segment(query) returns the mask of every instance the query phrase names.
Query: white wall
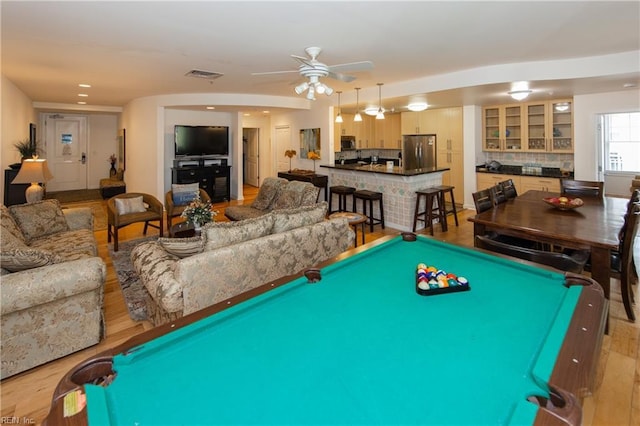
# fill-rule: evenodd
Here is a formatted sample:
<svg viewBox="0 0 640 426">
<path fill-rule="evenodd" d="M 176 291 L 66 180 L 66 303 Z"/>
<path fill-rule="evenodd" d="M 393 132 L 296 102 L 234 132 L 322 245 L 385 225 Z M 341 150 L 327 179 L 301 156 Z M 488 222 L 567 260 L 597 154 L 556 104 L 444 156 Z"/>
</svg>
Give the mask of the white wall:
<svg viewBox="0 0 640 426">
<path fill-rule="evenodd" d="M 640 90 L 627 90 L 625 91 L 604 93 L 589 95 L 574 96 L 574 128 L 575 152 L 574 156 L 575 166 L 575 178 L 583 180 L 599 180 L 598 170 L 599 162 L 598 157 L 597 114 L 640 111 Z M 621 195 L 628 196 L 631 178 L 627 176 L 622 176 L 610 180 L 608 176 L 605 191 L 608 195 Z"/>
<path fill-rule="evenodd" d="M 37 123 L 37 116 L 30 99 L 9 80 L 3 74 L 0 81 L 1 103 L 0 125 L 1 129 L 1 149 L 0 153 L 1 157 L 2 170 L 5 170 L 9 164 L 20 162 L 21 158 L 13 145 L 21 141 L 29 138 L 29 123 Z M 4 173 L 3 171 L 0 184 L 1 199 L 4 200 Z"/>
<path fill-rule="evenodd" d="M 88 167 L 87 186 L 90 190 L 99 188 L 99 182 L 101 178 L 109 177 L 109 170 L 111 166 L 109 160 L 110 155 L 114 154 L 118 155 L 118 115 L 110 115 L 90 114 L 88 117 Z"/>
</svg>

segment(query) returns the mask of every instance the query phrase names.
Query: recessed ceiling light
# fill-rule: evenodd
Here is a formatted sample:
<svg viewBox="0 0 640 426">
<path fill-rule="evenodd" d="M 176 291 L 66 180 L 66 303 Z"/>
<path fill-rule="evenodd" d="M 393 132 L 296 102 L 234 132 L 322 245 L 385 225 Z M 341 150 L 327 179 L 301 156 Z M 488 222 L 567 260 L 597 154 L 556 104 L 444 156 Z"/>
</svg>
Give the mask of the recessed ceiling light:
<svg viewBox="0 0 640 426">
<path fill-rule="evenodd" d="M 244 113 L 243 115 L 248 117 L 249 116 L 252 114 L 248 113 Z"/>
<path fill-rule="evenodd" d="M 81 93 L 77 95 L 80 97 L 86 97 L 90 96 L 87 94 Z"/>
<path fill-rule="evenodd" d="M 213 110 L 216 108 L 213 106 L 207 106 L 206 109 L 209 110 Z"/>
<path fill-rule="evenodd" d="M 265 114 L 269 114 L 271 112 L 268 110 L 263 110 L 262 112 Z"/>
<path fill-rule="evenodd" d="M 91 86 L 90 84 L 86 84 L 82 83 L 77 86 L 85 88 L 90 88 Z"/>
<path fill-rule="evenodd" d="M 625 88 L 633 88 L 637 86 L 635 83 L 626 83 L 622 86 Z"/>
<path fill-rule="evenodd" d="M 84 105 L 87 103 L 84 101 L 78 101 L 77 104 Z"/>
</svg>

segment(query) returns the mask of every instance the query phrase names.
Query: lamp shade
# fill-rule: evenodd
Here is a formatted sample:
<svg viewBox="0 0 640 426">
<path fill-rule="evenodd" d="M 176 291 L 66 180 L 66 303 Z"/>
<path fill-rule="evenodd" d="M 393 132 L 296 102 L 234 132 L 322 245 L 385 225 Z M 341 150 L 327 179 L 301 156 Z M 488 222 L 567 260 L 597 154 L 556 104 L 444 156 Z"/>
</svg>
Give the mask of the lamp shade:
<svg viewBox="0 0 640 426">
<path fill-rule="evenodd" d="M 32 183 L 25 192 L 27 202 L 31 203 L 42 200 L 44 193 L 44 189 L 38 184 L 41 182 L 45 182 L 52 179 L 53 177 L 48 167 L 45 159 L 25 159 L 22 163 L 19 172 L 12 182 L 15 184 L 21 184 Z"/>
</svg>

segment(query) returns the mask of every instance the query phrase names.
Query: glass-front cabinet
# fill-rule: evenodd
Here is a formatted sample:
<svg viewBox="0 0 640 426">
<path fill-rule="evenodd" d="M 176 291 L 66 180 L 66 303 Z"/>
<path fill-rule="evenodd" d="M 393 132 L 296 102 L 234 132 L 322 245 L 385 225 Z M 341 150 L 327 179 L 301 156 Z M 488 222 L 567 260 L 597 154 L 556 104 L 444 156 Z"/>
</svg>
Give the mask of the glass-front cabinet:
<svg viewBox="0 0 640 426">
<path fill-rule="evenodd" d="M 551 115 L 552 137 L 551 150 L 554 152 L 566 152 L 570 153 L 574 151 L 573 136 L 573 115 L 572 102 L 568 100 L 550 102 Z"/>
<path fill-rule="evenodd" d="M 513 104 L 483 107 L 483 151 L 517 152 L 542 152 L 573 153 L 574 149 L 573 140 L 573 112 L 571 99 L 564 99 L 560 100 L 533 102 L 518 104 Z"/>
<path fill-rule="evenodd" d="M 488 151 L 519 151 L 523 149 L 522 142 L 522 105 L 504 105 L 500 106 L 483 108 L 483 150 Z"/>
</svg>

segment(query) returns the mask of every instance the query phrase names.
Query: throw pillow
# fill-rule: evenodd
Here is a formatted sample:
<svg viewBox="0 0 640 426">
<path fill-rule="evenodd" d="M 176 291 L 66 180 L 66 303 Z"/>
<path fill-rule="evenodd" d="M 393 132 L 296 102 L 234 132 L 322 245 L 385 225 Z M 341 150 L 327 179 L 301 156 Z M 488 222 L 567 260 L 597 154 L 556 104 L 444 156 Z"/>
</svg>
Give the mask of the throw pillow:
<svg viewBox="0 0 640 426">
<path fill-rule="evenodd" d="M 49 199 L 33 203 L 9 206 L 9 210 L 18 225 L 27 244 L 38 238 L 58 233 L 68 231 L 69 227 L 61 208 L 59 201 L 55 199 Z"/>
<path fill-rule="evenodd" d="M 274 218 L 271 213 L 255 218 L 232 222 L 210 222 L 203 226 L 202 233 L 205 237 L 205 251 L 211 250 L 254 239 L 271 234 L 273 228 Z"/>
<path fill-rule="evenodd" d="M 117 211 L 119 215 L 141 212 L 145 212 L 146 210 L 145 204 L 143 201 L 143 196 L 137 196 L 139 197 L 123 198 L 115 198 L 115 206 Z"/>
<path fill-rule="evenodd" d="M 61 262 L 61 259 L 55 254 L 49 251 L 34 249 L 28 247 L 24 248 L 7 250 L 0 253 L 0 266 L 5 269 L 12 272 L 17 272 Z"/>
<path fill-rule="evenodd" d="M 256 198 L 251 205 L 254 208 L 260 210 L 265 210 L 269 208 L 273 201 L 278 196 L 281 186 L 287 182 L 284 178 L 266 178 L 261 186 Z"/>
<path fill-rule="evenodd" d="M 193 183 L 191 184 L 172 184 L 172 197 L 174 205 L 179 206 L 188 204 L 195 199 L 199 194 L 199 183 Z"/>
<path fill-rule="evenodd" d="M 181 238 L 158 238 L 158 241 L 163 248 L 169 253 L 181 258 L 186 257 L 203 252 L 204 246 L 204 240 L 198 236 L 197 237 Z"/>
<path fill-rule="evenodd" d="M 279 194 L 272 207 L 273 210 L 282 209 L 287 209 L 301 206 L 300 205 L 302 196 L 302 192 L 298 191 L 299 190 L 289 188 L 288 184 Z"/>
<path fill-rule="evenodd" d="M 275 210 L 271 213 L 274 217 L 273 233 L 278 233 L 283 232 L 300 227 L 318 223 L 325 219 L 327 211 L 327 202 L 322 202 L 312 206 L 307 206 L 290 209 Z"/>
<path fill-rule="evenodd" d="M 10 234 L 24 243 L 24 237 L 18 225 L 15 221 L 8 208 L 4 205 L 0 205 L 0 222 L 2 226 L 2 237 L 0 237 L 0 240 L 2 240 L 6 234 Z"/>
</svg>

